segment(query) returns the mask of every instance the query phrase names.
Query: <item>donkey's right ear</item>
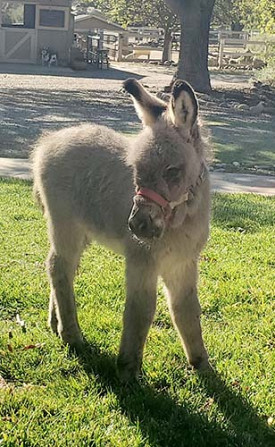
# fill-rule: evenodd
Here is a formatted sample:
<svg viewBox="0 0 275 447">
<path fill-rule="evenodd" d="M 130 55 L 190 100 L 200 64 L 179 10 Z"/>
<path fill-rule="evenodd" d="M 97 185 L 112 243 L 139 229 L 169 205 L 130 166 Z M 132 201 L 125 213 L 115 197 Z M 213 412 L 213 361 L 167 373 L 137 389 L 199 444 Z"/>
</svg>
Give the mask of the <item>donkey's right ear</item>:
<svg viewBox="0 0 275 447">
<path fill-rule="evenodd" d="M 195 123 L 197 122 L 198 110 L 198 102 L 193 89 L 190 84 L 185 81 L 181 80 L 176 80 L 172 88 L 172 92 L 169 110 L 170 117 L 173 123 L 176 127 L 181 128 L 187 132 L 192 134 L 195 127 Z"/>
<path fill-rule="evenodd" d="M 123 85 L 125 90 L 132 96 L 135 107 L 138 115 L 144 125 L 148 126 L 152 126 L 167 108 L 167 104 L 163 101 L 155 97 L 145 90 L 143 86 L 135 79 L 127 79 Z"/>
</svg>

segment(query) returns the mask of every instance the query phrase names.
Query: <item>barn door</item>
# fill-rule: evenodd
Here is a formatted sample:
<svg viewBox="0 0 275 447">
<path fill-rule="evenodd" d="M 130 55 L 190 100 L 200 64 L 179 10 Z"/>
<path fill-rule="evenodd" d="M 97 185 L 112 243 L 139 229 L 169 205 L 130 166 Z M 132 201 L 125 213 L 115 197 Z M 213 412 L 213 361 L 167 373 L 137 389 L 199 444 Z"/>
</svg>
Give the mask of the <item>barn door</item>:
<svg viewBox="0 0 275 447">
<path fill-rule="evenodd" d="M 9 28 L 1 28 L 1 60 L 6 62 L 29 63 L 36 63 L 36 30 L 32 29 L 17 28 L 13 27 Z"/>
</svg>

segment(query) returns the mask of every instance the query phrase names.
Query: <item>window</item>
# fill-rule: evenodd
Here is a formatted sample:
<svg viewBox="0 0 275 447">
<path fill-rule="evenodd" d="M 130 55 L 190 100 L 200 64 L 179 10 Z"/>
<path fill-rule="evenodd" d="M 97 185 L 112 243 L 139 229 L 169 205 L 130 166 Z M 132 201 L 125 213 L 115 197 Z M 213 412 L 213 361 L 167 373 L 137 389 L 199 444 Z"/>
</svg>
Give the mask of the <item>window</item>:
<svg viewBox="0 0 275 447">
<path fill-rule="evenodd" d="M 28 28 L 35 29 L 35 14 L 36 6 L 33 4 L 26 4 L 24 5 L 14 1 L 7 2 L 2 2 L 2 27 L 11 27 Z"/>
<path fill-rule="evenodd" d="M 2 5 L 2 25 L 5 26 L 23 26 L 24 24 L 24 7 L 22 4 L 18 4 L 18 2 L 14 2 L 10 1 L 12 2 L 3 2 Z"/>
<path fill-rule="evenodd" d="M 60 10 L 48 9 L 40 9 L 39 21 L 39 25 L 45 27 L 47 27 L 64 28 L 65 24 L 65 11 Z"/>
</svg>

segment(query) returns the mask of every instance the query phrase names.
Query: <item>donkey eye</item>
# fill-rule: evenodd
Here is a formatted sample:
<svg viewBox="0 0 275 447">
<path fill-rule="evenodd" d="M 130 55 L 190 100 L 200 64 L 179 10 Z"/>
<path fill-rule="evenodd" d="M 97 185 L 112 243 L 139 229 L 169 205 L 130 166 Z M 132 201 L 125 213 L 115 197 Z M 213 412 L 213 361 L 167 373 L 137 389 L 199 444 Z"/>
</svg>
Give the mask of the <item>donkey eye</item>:
<svg viewBox="0 0 275 447">
<path fill-rule="evenodd" d="M 182 174 L 182 169 L 177 167 L 168 167 L 165 171 L 163 177 L 164 175 L 164 179 L 169 182 L 175 182 L 179 181 L 180 178 Z"/>
</svg>

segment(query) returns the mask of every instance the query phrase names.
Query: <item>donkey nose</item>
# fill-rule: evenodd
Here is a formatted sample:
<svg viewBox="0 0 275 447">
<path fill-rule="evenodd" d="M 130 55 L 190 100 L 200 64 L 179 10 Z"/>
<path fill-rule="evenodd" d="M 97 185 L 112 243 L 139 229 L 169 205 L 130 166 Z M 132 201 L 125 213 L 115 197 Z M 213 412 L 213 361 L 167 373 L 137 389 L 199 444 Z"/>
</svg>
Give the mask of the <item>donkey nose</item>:
<svg viewBox="0 0 275 447">
<path fill-rule="evenodd" d="M 128 223 L 130 230 L 137 235 L 141 235 L 145 233 L 149 230 L 149 218 L 144 216 L 141 218 L 142 217 L 132 216 L 134 217 L 130 217 Z"/>
<path fill-rule="evenodd" d="M 142 233 L 146 233 L 146 230 L 147 232 L 149 228 L 149 224 L 148 220 L 150 219 L 144 219 L 140 221 L 137 226 L 137 230 Z"/>
<path fill-rule="evenodd" d="M 129 218 L 128 224 L 131 231 L 138 237 L 151 238 L 155 237 L 159 237 L 161 232 L 153 223 L 150 215 L 146 215 L 138 216 L 137 214 L 134 216 Z"/>
</svg>

